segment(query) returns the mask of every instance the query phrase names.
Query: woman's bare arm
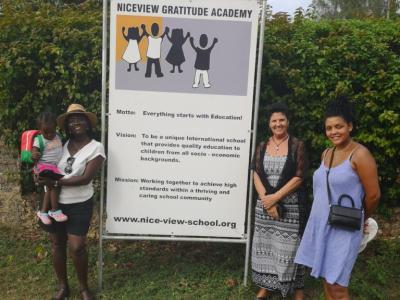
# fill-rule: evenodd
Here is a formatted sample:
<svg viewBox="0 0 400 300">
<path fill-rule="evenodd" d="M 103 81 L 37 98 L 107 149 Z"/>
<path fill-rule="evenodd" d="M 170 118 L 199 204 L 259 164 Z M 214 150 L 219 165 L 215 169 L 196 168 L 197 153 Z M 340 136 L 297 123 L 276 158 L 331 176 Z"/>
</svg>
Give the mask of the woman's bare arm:
<svg viewBox="0 0 400 300">
<path fill-rule="evenodd" d="M 365 191 L 365 197 L 364 201 L 365 209 L 365 217 L 368 218 L 375 210 L 378 205 L 381 193 L 380 192 L 379 182 L 378 177 L 377 168 L 375 160 L 369 150 L 363 146 L 360 146 L 354 153 L 352 159 L 352 166 L 357 173 L 360 179 L 362 185 Z"/>
</svg>

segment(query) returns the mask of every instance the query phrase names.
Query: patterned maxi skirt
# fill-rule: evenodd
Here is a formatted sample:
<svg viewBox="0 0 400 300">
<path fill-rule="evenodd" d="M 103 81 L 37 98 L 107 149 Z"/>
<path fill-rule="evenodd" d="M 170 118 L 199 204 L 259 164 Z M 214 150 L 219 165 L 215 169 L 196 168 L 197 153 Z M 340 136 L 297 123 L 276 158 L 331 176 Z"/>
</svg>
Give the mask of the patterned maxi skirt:
<svg viewBox="0 0 400 300">
<path fill-rule="evenodd" d="M 293 289 L 304 288 L 304 282 L 305 268 L 301 265 L 293 264 L 297 249 L 300 243 L 299 230 L 299 217 L 298 198 L 297 193 L 293 193 L 281 200 L 285 207 L 285 212 L 282 218 L 275 220 L 265 213 L 263 207 L 262 202 L 258 198 L 255 210 L 255 222 L 252 246 L 252 275 L 254 284 L 270 291 L 279 291 L 284 298 Z M 266 155 L 264 161 L 265 168 L 268 174 L 273 174 L 269 179 L 271 185 L 275 186 L 286 157 L 272 157 Z"/>
</svg>

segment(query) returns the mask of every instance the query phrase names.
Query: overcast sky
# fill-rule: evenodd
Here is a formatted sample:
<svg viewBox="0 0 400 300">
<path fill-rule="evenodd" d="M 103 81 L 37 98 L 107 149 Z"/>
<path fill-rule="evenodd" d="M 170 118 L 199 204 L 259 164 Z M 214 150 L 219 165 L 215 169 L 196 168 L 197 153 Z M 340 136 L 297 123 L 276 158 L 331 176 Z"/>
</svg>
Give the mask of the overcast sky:
<svg viewBox="0 0 400 300">
<path fill-rule="evenodd" d="M 282 12 L 288 12 L 289 14 L 293 14 L 295 10 L 299 7 L 303 7 L 305 10 L 311 4 L 312 0 L 267 0 L 267 3 L 272 6 L 273 13 Z"/>
</svg>

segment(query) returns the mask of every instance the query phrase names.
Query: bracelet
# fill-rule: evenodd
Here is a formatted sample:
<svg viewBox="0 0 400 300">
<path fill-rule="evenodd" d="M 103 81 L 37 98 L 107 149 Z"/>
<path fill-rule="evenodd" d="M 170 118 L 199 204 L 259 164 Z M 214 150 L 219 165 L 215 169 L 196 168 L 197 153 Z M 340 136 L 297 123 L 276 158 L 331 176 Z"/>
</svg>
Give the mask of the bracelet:
<svg viewBox="0 0 400 300">
<path fill-rule="evenodd" d="M 58 180 L 54 180 L 56 181 L 54 182 L 53 187 L 58 187 L 59 185 L 59 184 Z"/>
</svg>

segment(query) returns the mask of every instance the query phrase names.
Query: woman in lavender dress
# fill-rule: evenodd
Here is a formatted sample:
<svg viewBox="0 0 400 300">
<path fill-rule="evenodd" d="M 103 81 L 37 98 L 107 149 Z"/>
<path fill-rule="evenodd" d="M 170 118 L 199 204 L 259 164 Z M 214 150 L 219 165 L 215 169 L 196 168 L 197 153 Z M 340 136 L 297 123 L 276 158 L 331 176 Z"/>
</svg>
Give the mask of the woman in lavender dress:
<svg viewBox="0 0 400 300">
<path fill-rule="evenodd" d="M 364 196 L 364 221 L 368 218 L 377 206 L 380 194 L 376 164 L 374 159 L 366 147 L 354 141 L 350 135 L 353 130 L 354 119 L 351 108 L 346 99 L 339 99 L 330 103 L 327 108 L 325 118 L 325 134 L 335 147 L 324 150 L 321 158 L 321 165 L 315 172 L 313 178 L 313 192 L 314 200 L 310 216 L 299 248 L 295 259 L 296 263 L 311 267 L 311 276 L 324 278 L 324 287 L 326 299 L 349 299 L 348 287 L 350 276 L 358 254 L 362 237 L 363 228 L 352 231 L 328 224 L 329 204 L 326 176 L 332 156 L 333 157 L 328 179 L 332 197 L 332 203 L 337 204 L 338 197 L 343 194 L 348 194 L 354 199 L 356 208 L 362 208 L 362 200 Z"/>
<path fill-rule="evenodd" d="M 303 300 L 304 272 L 304 266 L 296 266 L 293 262 L 300 240 L 301 234 L 304 229 L 307 213 L 306 199 L 303 184 L 307 162 L 304 143 L 295 137 L 288 134 L 289 123 L 287 105 L 277 103 L 270 106 L 268 114 L 269 128 L 272 135 L 258 145 L 254 161 L 254 184 L 259 197 L 255 209 L 255 222 L 252 246 L 252 275 L 254 284 L 260 288 L 255 299 L 266 299 L 274 291 L 279 292 L 284 298 L 291 290 L 295 290 L 295 300 Z M 281 211 L 277 212 L 279 206 Z"/>
</svg>

